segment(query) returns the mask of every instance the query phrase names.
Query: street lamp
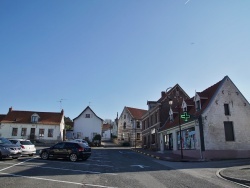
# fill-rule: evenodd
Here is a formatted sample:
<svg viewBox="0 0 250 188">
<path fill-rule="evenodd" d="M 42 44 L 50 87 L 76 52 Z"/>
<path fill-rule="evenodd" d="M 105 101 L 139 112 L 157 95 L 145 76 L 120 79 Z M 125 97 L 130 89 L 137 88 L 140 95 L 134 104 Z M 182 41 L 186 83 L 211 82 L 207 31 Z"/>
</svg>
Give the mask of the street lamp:
<svg viewBox="0 0 250 188">
<path fill-rule="evenodd" d="M 180 110 L 179 101 L 177 98 L 178 102 L 177 104 L 178 112 L 178 123 L 180 135 L 180 141 L 181 155 L 181 159 L 183 159 L 183 155 L 182 140 L 182 134 L 181 130 L 180 117 Z M 170 108 L 172 106 L 173 102 L 174 101 L 170 98 L 169 97 L 169 102 Z"/>
</svg>

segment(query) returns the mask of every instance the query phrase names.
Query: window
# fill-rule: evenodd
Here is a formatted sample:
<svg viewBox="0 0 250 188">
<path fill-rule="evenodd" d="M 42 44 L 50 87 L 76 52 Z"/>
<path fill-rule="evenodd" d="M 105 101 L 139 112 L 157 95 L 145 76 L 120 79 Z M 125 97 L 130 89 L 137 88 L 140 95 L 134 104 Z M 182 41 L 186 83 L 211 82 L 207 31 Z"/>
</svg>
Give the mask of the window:
<svg viewBox="0 0 250 188">
<path fill-rule="evenodd" d="M 126 115 L 124 115 L 124 119 L 126 119 Z"/>
<path fill-rule="evenodd" d="M 141 137 L 140 133 L 137 133 L 136 138 L 138 140 L 140 140 L 140 135 Z"/>
<path fill-rule="evenodd" d="M 21 136 L 26 136 L 27 128 L 22 128 L 21 132 Z"/>
<path fill-rule="evenodd" d="M 12 131 L 12 136 L 17 136 L 18 128 L 13 128 Z"/>
<path fill-rule="evenodd" d="M 38 121 L 39 116 L 35 113 L 35 115 L 34 113 L 31 117 L 31 122 L 33 123 L 37 123 Z"/>
<path fill-rule="evenodd" d="M 230 115 L 229 104 L 224 104 L 224 109 L 225 115 Z"/>
<path fill-rule="evenodd" d="M 123 129 L 126 129 L 126 122 L 124 122 L 123 127 Z"/>
<path fill-rule="evenodd" d="M 53 137 L 53 129 L 48 129 L 48 137 Z"/>
<path fill-rule="evenodd" d="M 90 118 L 90 114 L 85 114 L 85 118 Z"/>
<path fill-rule="evenodd" d="M 170 109 L 169 114 L 170 118 L 170 122 L 173 122 L 174 120 L 173 116 L 173 112 L 171 108 Z"/>
<path fill-rule="evenodd" d="M 81 138 L 81 132 L 77 132 L 77 138 Z"/>
<path fill-rule="evenodd" d="M 228 141 L 234 141 L 235 139 L 234 140 L 234 135 L 233 122 L 229 121 L 228 122 L 224 122 L 225 137 L 225 140 Z"/>
<path fill-rule="evenodd" d="M 39 129 L 39 137 L 44 137 L 44 129 Z"/>
<path fill-rule="evenodd" d="M 140 123 L 141 122 L 137 121 L 137 127 L 135 128 L 140 129 Z"/>
<path fill-rule="evenodd" d="M 195 105 L 196 103 L 196 111 L 199 111 L 201 108 L 200 104 L 200 100 L 196 101 Z"/>
</svg>

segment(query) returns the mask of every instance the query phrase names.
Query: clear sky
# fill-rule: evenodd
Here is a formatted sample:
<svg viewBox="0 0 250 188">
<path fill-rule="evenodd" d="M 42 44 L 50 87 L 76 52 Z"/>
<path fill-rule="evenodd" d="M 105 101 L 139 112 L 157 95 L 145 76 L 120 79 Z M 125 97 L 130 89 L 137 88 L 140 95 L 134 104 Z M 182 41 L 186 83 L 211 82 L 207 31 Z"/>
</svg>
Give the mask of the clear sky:
<svg viewBox="0 0 250 188">
<path fill-rule="evenodd" d="M 178 83 L 187 93 L 190 97 L 194 96 L 195 91 L 202 91 L 228 75 L 249 102 L 250 100 L 249 74 L 250 68 L 250 0 L 124 0 L 0 0 L 0 79 L 1 83 L 0 96 L 0 114 L 6 114 L 11 106 L 16 110 L 59 112 L 63 108 L 66 116 L 72 119 L 76 117 L 89 105 L 97 115 L 103 119 L 115 119 L 117 112 L 120 114 L 125 106 L 143 109 L 147 109 L 147 100 L 159 100 L 161 91 Z"/>
</svg>

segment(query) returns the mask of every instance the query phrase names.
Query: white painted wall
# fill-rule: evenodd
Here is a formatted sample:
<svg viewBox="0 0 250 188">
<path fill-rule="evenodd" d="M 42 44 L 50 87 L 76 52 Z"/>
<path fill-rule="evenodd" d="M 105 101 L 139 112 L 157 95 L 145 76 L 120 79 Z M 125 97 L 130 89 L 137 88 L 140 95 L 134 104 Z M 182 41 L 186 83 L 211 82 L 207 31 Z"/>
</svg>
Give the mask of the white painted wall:
<svg viewBox="0 0 250 188">
<path fill-rule="evenodd" d="M 203 118 L 205 141 L 205 146 L 206 150 L 249 150 L 250 148 L 250 105 L 231 81 L 227 79 L 224 83 L 222 87 L 219 91 L 217 95 L 212 102 L 212 104 L 209 109 L 203 114 Z M 235 141 L 225 141 L 224 121 L 233 121 Z M 231 116 L 226 116 L 224 113 L 224 103 L 228 103 L 230 111 Z"/>
<path fill-rule="evenodd" d="M 74 120 L 74 136 L 76 139 L 78 131 L 82 135 L 79 137 L 85 139 L 87 136 L 91 142 L 93 138 L 93 133 L 96 133 L 101 135 L 102 131 L 102 123 L 103 123 L 101 119 L 96 116 L 88 107 L 80 116 L 75 119 Z M 86 118 L 86 114 L 90 114 L 90 118 Z"/>
<path fill-rule="evenodd" d="M 60 125 L 55 125 L 37 124 L 25 124 L 7 123 L 2 123 L 0 126 L 0 136 L 7 138 L 21 138 L 28 139 L 30 134 L 31 128 L 35 128 L 35 131 L 36 139 L 39 139 L 45 141 L 49 141 L 58 140 L 62 141 L 63 137 L 64 122 L 63 119 Z M 17 136 L 12 136 L 12 132 L 13 128 L 17 128 L 18 129 Z M 21 136 L 21 132 L 22 128 L 27 128 L 26 135 L 27 136 Z M 39 129 L 44 129 L 44 137 L 39 137 Z M 48 137 L 48 131 L 49 129 L 53 129 L 53 137 Z"/>
</svg>

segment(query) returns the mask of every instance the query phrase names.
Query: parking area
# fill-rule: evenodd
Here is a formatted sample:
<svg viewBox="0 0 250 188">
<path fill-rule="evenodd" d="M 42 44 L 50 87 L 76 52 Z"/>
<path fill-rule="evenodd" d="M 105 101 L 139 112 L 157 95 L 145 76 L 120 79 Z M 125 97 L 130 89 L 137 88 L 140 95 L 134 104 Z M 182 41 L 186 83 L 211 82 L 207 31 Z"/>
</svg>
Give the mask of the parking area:
<svg viewBox="0 0 250 188">
<path fill-rule="evenodd" d="M 35 187 L 33 186 L 42 187 L 54 187 L 52 188 L 61 187 L 113 187 L 106 184 L 99 184 L 101 176 L 116 176 L 116 173 L 110 173 L 114 167 L 108 157 L 104 150 L 93 150 L 93 154 L 87 161 L 83 161 L 71 162 L 66 159 L 58 159 L 42 160 L 38 154 L 31 157 L 27 156 L 22 157 L 13 160 L 7 159 L 0 161 L 0 175 L 1 179 L 0 183 L 0 187 Z"/>
</svg>

